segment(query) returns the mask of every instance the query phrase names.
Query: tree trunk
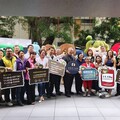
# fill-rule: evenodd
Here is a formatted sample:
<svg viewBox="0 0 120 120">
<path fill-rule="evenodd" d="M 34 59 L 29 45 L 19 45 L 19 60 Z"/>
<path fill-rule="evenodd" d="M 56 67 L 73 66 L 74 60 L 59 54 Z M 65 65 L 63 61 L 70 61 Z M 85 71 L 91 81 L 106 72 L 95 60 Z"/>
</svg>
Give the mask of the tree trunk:
<svg viewBox="0 0 120 120">
<path fill-rule="evenodd" d="M 42 44 L 44 45 L 48 44 L 52 45 L 54 41 L 55 37 L 54 35 L 47 37 L 44 43 Z"/>
</svg>

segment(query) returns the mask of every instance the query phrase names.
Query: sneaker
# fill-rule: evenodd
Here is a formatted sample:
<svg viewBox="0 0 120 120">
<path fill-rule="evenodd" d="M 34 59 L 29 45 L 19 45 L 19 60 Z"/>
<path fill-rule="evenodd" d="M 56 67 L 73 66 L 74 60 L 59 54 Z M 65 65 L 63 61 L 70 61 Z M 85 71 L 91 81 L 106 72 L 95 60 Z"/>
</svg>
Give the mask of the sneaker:
<svg viewBox="0 0 120 120">
<path fill-rule="evenodd" d="M 110 98 L 111 96 L 112 95 L 108 94 L 104 96 L 107 98 Z"/>
<path fill-rule="evenodd" d="M 97 96 L 99 96 L 99 92 L 98 91 L 94 94 Z"/>
<path fill-rule="evenodd" d="M 103 93 L 99 93 L 99 98 L 105 98 L 105 94 Z"/>
<path fill-rule="evenodd" d="M 13 106 L 13 103 L 9 102 L 7 102 L 6 105 L 10 107 Z"/>
<path fill-rule="evenodd" d="M 83 95 L 83 97 L 86 97 L 87 95 L 86 91 Z"/>
<path fill-rule="evenodd" d="M 87 96 L 90 97 L 91 95 L 90 96 L 89 92 Z"/>
<path fill-rule="evenodd" d="M 44 101 L 44 97 L 42 95 L 41 100 Z"/>
</svg>

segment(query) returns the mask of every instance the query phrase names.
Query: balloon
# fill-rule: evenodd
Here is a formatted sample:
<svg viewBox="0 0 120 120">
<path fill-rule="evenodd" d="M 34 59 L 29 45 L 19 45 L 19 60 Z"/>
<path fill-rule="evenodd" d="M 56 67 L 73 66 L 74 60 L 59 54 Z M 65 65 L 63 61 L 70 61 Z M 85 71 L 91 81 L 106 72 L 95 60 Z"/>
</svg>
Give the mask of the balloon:
<svg viewBox="0 0 120 120">
<path fill-rule="evenodd" d="M 120 49 L 120 42 L 115 44 L 111 47 L 111 50 L 115 51 L 117 54 L 118 52 L 119 47 Z"/>
</svg>

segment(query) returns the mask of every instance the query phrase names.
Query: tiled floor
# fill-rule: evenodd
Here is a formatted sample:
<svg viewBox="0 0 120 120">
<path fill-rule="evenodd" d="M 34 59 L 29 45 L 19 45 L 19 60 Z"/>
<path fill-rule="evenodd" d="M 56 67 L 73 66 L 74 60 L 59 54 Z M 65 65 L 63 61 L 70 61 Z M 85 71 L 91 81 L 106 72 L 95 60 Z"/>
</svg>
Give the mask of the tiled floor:
<svg viewBox="0 0 120 120">
<path fill-rule="evenodd" d="M 44 102 L 40 103 L 37 102 L 35 105 L 30 105 L 22 107 L 10 107 L 12 108 L 6 107 L 0 107 L 0 120 L 120 120 L 120 96 L 111 98 L 101 99 L 95 96 L 93 97 L 85 97 L 74 95 L 70 98 L 66 98 L 63 94 L 63 96 L 57 96 L 56 98 L 46 99 Z M 62 88 L 63 90 L 63 85 Z"/>
</svg>

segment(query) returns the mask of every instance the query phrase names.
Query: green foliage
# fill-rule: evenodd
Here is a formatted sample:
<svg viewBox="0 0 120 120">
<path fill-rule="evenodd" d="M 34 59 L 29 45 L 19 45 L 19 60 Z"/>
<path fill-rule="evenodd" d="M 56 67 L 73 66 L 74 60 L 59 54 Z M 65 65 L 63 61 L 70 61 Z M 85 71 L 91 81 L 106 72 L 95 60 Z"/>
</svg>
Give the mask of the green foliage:
<svg viewBox="0 0 120 120">
<path fill-rule="evenodd" d="M 81 30 L 79 35 L 79 39 L 74 42 L 75 45 L 81 47 L 81 46 L 85 46 L 88 41 L 87 39 L 86 41 L 86 37 L 89 35 L 91 35 L 93 38 L 94 40 L 94 32 L 92 32 L 89 30 L 83 31 L 85 30 Z"/>
<path fill-rule="evenodd" d="M 101 39 L 103 39 L 108 43 L 110 43 L 110 40 L 113 39 L 116 41 L 114 42 L 119 42 L 120 40 L 120 31 L 119 24 L 120 18 L 106 18 L 99 26 L 95 26 L 93 29 L 96 35 L 100 34 L 99 35 Z"/>
<path fill-rule="evenodd" d="M 88 35 L 91 35 L 93 38 L 93 40 L 96 40 L 96 37 L 98 37 L 102 40 L 103 40 L 109 44 L 111 39 L 115 40 L 114 41 L 114 43 L 119 42 L 120 42 L 120 18 L 106 18 L 106 19 L 102 21 L 102 23 L 98 26 L 94 26 L 92 31 L 90 33 L 90 30 L 83 31 L 85 30 L 80 31 L 79 38 L 80 39 L 75 41 L 75 45 L 80 46 L 85 46 L 87 42 L 85 39 Z M 98 21 L 94 22 L 97 23 L 97 22 Z"/>
<path fill-rule="evenodd" d="M 9 17 L 0 16 L 0 36 L 11 37 L 13 36 L 14 32 L 14 28 L 15 26 L 18 21 L 18 17 L 14 16 L 7 16 Z"/>
<path fill-rule="evenodd" d="M 71 34 L 64 32 L 60 32 L 62 33 L 59 33 L 58 37 L 63 39 L 64 41 L 62 42 L 71 43 L 72 43 L 72 39 Z"/>
<path fill-rule="evenodd" d="M 26 27 L 28 24 L 29 38 L 32 39 L 34 41 L 36 41 L 41 44 L 42 44 L 42 40 L 43 36 L 45 38 L 49 38 L 51 36 L 55 36 L 51 38 L 55 38 L 56 37 L 63 38 L 65 42 L 67 42 L 71 43 L 72 39 L 71 32 L 71 26 L 73 26 L 73 21 L 72 17 L 56 17 L 58 18 L 52 17 L 24 17 L 21 21 L 21 22 L 23 26 L 24 29 L 26 24 Z"/>
</svg>

